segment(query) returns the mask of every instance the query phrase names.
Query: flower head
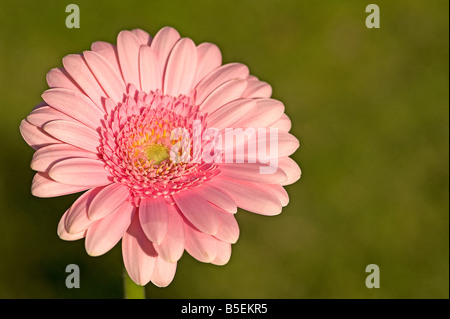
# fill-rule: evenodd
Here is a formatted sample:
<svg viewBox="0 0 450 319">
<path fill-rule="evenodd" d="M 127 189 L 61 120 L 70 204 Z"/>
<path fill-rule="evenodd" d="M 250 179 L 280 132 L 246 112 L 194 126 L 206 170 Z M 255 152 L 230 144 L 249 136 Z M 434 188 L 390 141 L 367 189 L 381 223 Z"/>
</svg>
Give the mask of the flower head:
<svg viewBox="0 0 450 319">
<path fill-rule="evenodd" d="M 222 64 L 221 53 L 216 45 L 207 42 L 196 46 L 190 38 L 182 38 L 175 29 L 165 26 L 153 38 L 143 30 L 122 31 L 118 36 L 117 45 L 101 42 L 92 43 L 91 51 L 64 57 L 63 68 L 52 69 L 47 75 L 49 89 L 42 94 L 43 101 L 21 122 L 20 130 L 25 141 L 36 150 L 30 167 L 37 171 L 32 183 L 32 194 L 39 197 L 52 197 L 85 191 L 63 215 L 58 226 L 58 235 L 65 240 L 85 239 L 86 252 L 94 256 L 105 254 L 121 240 L 124 263 L 131 278 L 141 286 L 151 281 L 158 286 L 167 286 L 173 279 L 178 261 L 185 250 L 199 261 L 222 265 L 229 261 L 232 244 L 238 240 L 239 229 L 234 215 L 238 208 L 264 215 L 277 215 L 290 199 L 283 187 L 300 179 L 300 169 L 289 156 L 299 147 L 298 140 L 289 133 L 291 123 L 281 102 L 270 98 L 272 91 L 270 85 L 251 75 L 245 65 L 237 63 Z"/>
</svg>

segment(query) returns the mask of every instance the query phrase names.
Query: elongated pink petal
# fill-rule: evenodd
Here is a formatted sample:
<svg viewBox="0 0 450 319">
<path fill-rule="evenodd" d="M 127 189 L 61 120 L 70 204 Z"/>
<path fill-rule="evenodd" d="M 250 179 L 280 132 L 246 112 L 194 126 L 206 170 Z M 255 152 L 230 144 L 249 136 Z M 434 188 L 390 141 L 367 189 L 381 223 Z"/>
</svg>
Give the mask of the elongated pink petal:
<svg viewBox="0 0 450 319">
<path fill-rule="evenodd" d="M 272 94 L 272 88 L 268 83 L 261 81 L 258 80 L 254 81 L 249 81 L 247 87 L 242 96 L 245 98 L 269 98 Z"/>
<path fill-rule="evenodd" d="M 220 128 L 218 129 L 225 128 L 234 127 L 234 124 L 240 120 L 244 116 L 254 111 L 256 106 L 256 101 L 249 99 L 238 99 L 220 107 L 211 113 L 207 118 L 209 127 Z"/>
<path fill-rule="evenodd" d="M 156 244 L 160 244 L 166 235 L 168 224 L 168 210 L 167 205 L 163 197 L 158 197 L 156 198 L 146 198 L 142 199 L 140 204 L 139 211 L 139 219 L 141 223 L 141 226 L 148 239 Z"/>
<path fill-rule="evenodd" d="M 185 248 L 188 253 L 193 257 L 199 261 L 203 262 L 208 263 L 212 262 L 216 257 L 217 251 L 217 244 L 218 240 L 211 236 L 201 232 L 195 229 L 187 223 L 185 223 Z"/>
<path fill-rule="evenodd" d="M 108 98 L 106 100 L 105 98 L 104 104 L 105 110 L 107 113 L 108 114 L 112 113 L 112 112 L 117 105 L 112 99 Z"/>
<path fill-rule="evenodd" d="M 300 145 L 298 140 L 296 137 L 289 133 L 280 131 L 278 135 L 277 141 L 278 143 L 278 157 L 286 157 L 291 155 L 298 149 Z M 272 138 L 272 137 L 267 138 L 266 136 L 267 143 L 268 142 L 273 139 Z"/>
<path fill-rule="evenodd" d="M 34 153 L 30 165 L 33 170 L 44 172 L 48 171 L 50 167 L 58 161 L 69 158 L 75 158 L 79 157 L 96 159 L 97 155 L 91 152 L 86 151 L 67 144 L 53 144 L 41 148 Z"/>
<path fill-rule="evenodd" d="M 97 220 L 103 218 L 117 210 L 129 197 L 129 191 L 128 187 L 118 183 L 114 183 L 103 188 L 95 197 L 89 207 L 88 215 L 89 219 L 93 220 Z"/>
<path fill-rule="evenodd" d="M 292 126 L 292 123 L 289 117 L 285 114 L 283 114 L 278 120 L 271 125 L 271 127 L 275 127 L 282 131 L 289 132 Z"/>
<path fill-rule="evenodd" d="M 141 44 L 146 45 L 150 45 L 152 41 L 152 37 L 146 31 L 137 28 L 137 29 L 130 30 L 139 40 Z"/>
<path fill-rule="evenodd" d="M 77 240 L 85 237 L 86 233 L 86 231 L 82 231 L 78 233 L 72 234 L 67 232 L 65 228 L 65 221 L 68 211 L 66 211 L 58 223 L 57 232 L 58 235 L 62 240 L 71 241 Z"/>
<path fill-rule="evenodd" d="M 219 48 L 214 44 L 206 42 L 197 46 L 198 64 L 196 74 L 194 81 L 194 85 L 196 84 L 215 69 L 222 65 L 222 55 Z"/>
<path fill-rule="evenodd" d="M 125 201 L 116 211 L 97 221 L 89 228 L 86 234 L 85 248 L 88 254 L 92 256 L 98 256 L 107 252 L 115 246 L 120 240 L 128 228 L 131 222 L 135 208 L 131 203 Z"/>
<path fill-rule="evenodd" d="M 214 185 L 225 192 L 234 199 L 238 207 L 251 212 L 263 215 L 267 215 L 271 216 L 280 214 L 282 207 L 279 199 L 274 194 L 255 183 L 232 180 L 219 176 L 214 179 Z"/>
<path fill-rule="evenodd" d="M 188 95 L 193 85 L 193 83 L 197 66 L 197 51 L 194 42 L 188 38 L 182 38 L 176 43 L 169 56 L 164 75 L 163 92 L 168 95 L 177 96 L 181 94 Z"/>
<path fill-rule="evenodd" d="M 42 129 L 35 126 L 30 123 L 25 119 L 21 121 L 19 129 L 21 134 L 23 138 L 32 148 L 36 150 L 40 148 L 48 145 L 62 142 L 56 139 L 50 135 Z"/>
<path fill-rule="evenodd" d="M 230 243 L 224 242 L 219 241 L 217 244 L 217 250 L 216 257 L 211 263 L 215 265 L 221 266 L 227 264 L 230 259 L 231 255 L 231 245 Z"/>
<path fill-rule="evenodd" d="M 47 104 L 57 110 L 64 113 L 91 128 L 95 129 L 101 125 L 100 120 L 104 118 L 104 113 L 100 111 L 88 97 L 78 91 L 62 88 L 56 88 L 54 89 L 49 89 L 42 94 L 42 97 Z"/>
<path fill-rule="evenodd" d="M 265 173 L 264 166 L 267 170 L 267 165 L 263 165 L 259 163 L 234 163 L 232 164 L 222 164 L 219 166 L 223 176 L 228 178 L 241 180 L 255 182 L 271 184 L 281 183 L 287 180 L 287 175 L 282 169 L 278 167 L 274 167 L 270 171 L 274 173 L 270 174 Z"/>
<path fill-rule="evenodd" d="M 131 279 L 136 283 L 143 286 L 147 284 L 151 279 L 156 264 L 157 254 L 151 243 L 143 232 L 138 218 L 138 214 L 134 214 L 131 224 L 122 239 L 122 253 L 125 267 Z"/>
<path fill-rule="evenodd" d="M 34 109 L 27 117 L 27 121 L 35 126 L 42 128 L 46 124 L 52 121 L 57 120 L 65 120 L 74 121 L 74 119 L 66 114 L 59 111 L 47 105 Z"/>
<path fill-rule="evenodd" d="M 218 226 L 217 211 L 220 211 L 220 208 L 210 204 L 207 200 L 202 197 L 194 190 L 188 190 L 190 191 L 181 192 L 172 196 L 180 210 L 187 219 L 197 228 L 201 231 L 208 234 L 216 234 Z"/>
<path fill-rule="evenodd" d="M 105 164 L 99 160 L 87 158 L 71 158 L 62 160 L 54 164 L 50 169 L 49 176 L 56 181 L 65 184 L 83 187 L 94 187 L 107 185 L 111 183 L 110 174 L 105 169 Z"/>
<path fill-rule="evenodd" d="M 140 47 L 139 56 L 140 80 L 141 86 L 141 90 L 147 93 L 151 91 L 162 90 L 162 74 L 160 66 L 155 53 L 149 46 L 144 46 L 144 45 Z"/>
<path fill-rule="evenodd" d="M 46 78 L 48 84 L 50 88 L 65 88 L 69 89 L 83 93 L 83 91 L 79 86 L 70 76 L 67 71 L 63 68 L 56 68 L 52 69 L 47 73 Z"/>
<path fill-rule="evenodd" d="M 198 194 L 211 203 L 230 213 L 234 214 L 237 212 L 237 208 L 236 204 L 231 197 L 217 188 L 207 183 L 205 183 L 196 189 Z"/>
<path fill-rule="evenodd" d="M 66 195 L 75 193 L 83 191 L 89 187 L 77 186 L 62 184 L 51 179 L 47 173 L 41 172 L 37 172 L 32 181 L 31 192 L 34 196 L 44 198 L 54 197 Z"/>
<path fill-rule="evenodd" d="M 165 287 L 169 285 L 172 281 L 174 277 L 176 270 L 177 264 L 175 263 L 170 263 L 166 261 L 162 258 L 158 256 L 156 262 L 153 273 L 151 279 L 152 283 L 156 285 L 158 287 Z"/>
<path fill-rule="evenodd" d="M 74 121 L 62 120 L 58 120 L 47 123 L 44 127 L 45 132 L 61 141 L 68 143 L 72 145 L 94 153 L 98 152 L 98 147 L 100 143 L 100 136 L 97 132 L 90 128 L 80 123 Z"/>
<path fill-rule="evenodd" d="M 170 27 L 164 27 L 157 32 L 151 44 L 151 47 L 155 53 L 161 67 L 161 71 L 165 70 L 168 57 L 170 53 L 176 42 L 180 39 L 180 35 L 174 28 Z"/>
<path fill-rule="evenodd" d="M 95 221 L 89 219 L 88 214 L 89 206 L 91 205 L 92 201 L 97 195 L 104 187 L 97 187 L 91 189 L 87 191 L 79 197 L 77 199 L 72 205 L 68 211 L 65 220 L 65 229 L 70 233 L 75 234 L 87 230 Z"/>
<path fill-rule="evenodd" d="M 246 79 L 249 73 L 248 67 L 242 64 L 236 63 L 231 63 L 220 66 L 213 71 L 208 75 L 203 78 L 196 86 L 196 103 L 201 104 L 209 94 L 222 84 L 230 80 L 235 79 Z"/>
<path fill-rule="evenodd" d="M 223 144 L 222 149 L 226 157 L 228 153 L 236 151 L 241 159 L 245 162 L 253 162 L 258 161 L 262 163 L 267 163 L 271 160 L 277 160 L 281 157 L 286 157 L 291 155 L 299 148 L 299 140 L 289 133 L 280 131 L 276 128 L 269 127 L 271 128 L 262 128 L 260 129 L 248 128 L 242 131 L 234 129 L 224 130 L 222 137 Z M 233 162 L 240 162 L 235 159 L 234 160 L 226 159 L 226 163 Z M 233 140 L 234 136 L 237 139 Z"/>
<path fill-rule="evenodd" d="M 47 106 L 47 105 L 46 103 L 42 101 L 43 102 L 41 102 L 35 106 L 32 110 L 33 111 L 34 111 L 45 106 Z"/>
<path fill-rule="evenodd" d="M 168 214 L 167 231 L 165 237 L 159 245 L 154 245 L 155 248 L 159 256 L 168 262 L 173 263 L 177 262 L 181 257 L 184 251 L 184 244 L 185 240 L 184 231 L 184 223 L 182 218 L 179 214 L 176 209 L 173 205 L 169 205 L 168 210 Z"/>
<path fill-rule="evenodd" d="M 121 31 L 118 36 L 117 41 L 117 47 L 119 60 L 122 73 L 124 79 L 126 84 L 132 84 L 136 87 L 140 87 L 139 70 L 139 51 L 141 44 L 139 40 L 132 32 L 128 31 Z"/>
<path fill-rule="evenodd" d="M 284 207 L 288 205 L 289 201 L 289 196 L 284 187 L 278 184 L 272 184 L 268 185 L 265 185 L 266 189 L 273 193 L 280 201 L 281 205 Z"/>
<path fill-rule="evenodd" d="M 120 73 L 118 73 L 108 60 L 101 55 L 93 51 L 84 51 L 84 57 L 89 67 L 99 83 L 107 95 L 116 102 L 121 102 L 123 98 L 126 93 L 126 87 L 124 82 Z"/>
<path fill-rule="evenodd" d="M 239 233 L 240 233 L 238 224 L 235 218 L 235 215 L 225 212 L 221 212 L 217 214 L 219 221 L 219 225 L 218 230 L 214 237 L 222 241 L 229 243 L 236 243 L 239 237 Z"/>
<path fill-rule="evenodd" d="M 289 185 L 294 183 L 301 178 L 301 170 L 297 163 L 292 159 L 288 157 L 283 157 L 278 160 L 278 164 L 283 171 L 285 171 L 285 172 L 288 177 L 288 179 L 280 185 Z"/>
<path fill-rule="evenodd" d="M 285 107 L 281 102 L 273 99 L 255 99 L 256 106 L 252 111 L 242 116 L 242 118 L 229 127 L 239 127 L 243 128 L 248 127 L 262 128 L 267 127 L 274 123 L 281 117 L 284 112 Z"/>
<path fill-rule="evenodd" d="M 78 54 L 71 54 L 63 57 L 63 63 L 64 67 L 79 87 L 81 87 L 84 92 L 97 106 L 101 110 L 103 111 L 102 100 L 106 95 L 89 68 L 84 59 L 82 55 Z"/>
<path fill-rule="evenodd" d="M 105 58 L 111 65 L 117 74 L 119 74 L 123 80 L 123 78 L 120 67 L 119 62 L 117 50 L 117 46 L 113 44 L 101 41 L 97 41 L 91 44 L 91 50 L 99 54 Z"/>
<path fill-rule="evenodd" d="M 247 81 L 242 79 L 234 79 L 226 82 L 221 85 L 212 92 L 203 102 L 200 106 L 200 110 L 204 113 L 211 113 L 213 112 L 222 106 L 232 101 L 239 99 L 244 91 L 247 85 Z"/>
</svg>

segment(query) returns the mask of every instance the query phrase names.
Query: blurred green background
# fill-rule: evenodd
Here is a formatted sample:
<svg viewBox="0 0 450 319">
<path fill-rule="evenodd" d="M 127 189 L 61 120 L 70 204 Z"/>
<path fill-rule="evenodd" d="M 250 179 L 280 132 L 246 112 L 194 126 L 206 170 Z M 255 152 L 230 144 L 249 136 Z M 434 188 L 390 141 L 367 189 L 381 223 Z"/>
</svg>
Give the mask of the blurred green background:
<svg viewBox="0 0 450 319">
<path fill-rule="evenodd" d="M 20 122 L 41 99 L 40 95 L 46 88 L 45 75 L 52 67 L 60 67 L 63 55 L 87 51 L 94 40 L 115 41 L 120 30 L 140 27 L 152 34 L 167 24 L 177 28 L 181 35 L 192 38 L 197 44 L 205 41 L 214 42 L 221 48 L 225 62 L 242 62 L 249 66 L 251 73 L 272 84 L 274 97 L 284 102 L 293 123 L 292 133 L 299 138 L 302 147 L 292 156 L 301 166 L 303 175 L 300 181 L 286 188 L 292 200 L 278 217 L 265 217 L 241 211 L 237 214 L 241 235 L 228 264 L 222 267 L 200 263 L 185 253 L 179 262 L 175 279 L 168 288 L 146 287 L 148 298 L 449 298 L 449 41 L 448 0 L 374 1 L 381 10 L 381 29 L 368 29 L 365 25 L 367 1 L 134 1 L 37 1 L 1 0 L 0 5 L 0 298 L 122 298 L 122 265 L 120 244 L 102 257 L 89 257 L 84 250 L 84 241 L 64 242 L 56 236 L 56 227 L 60 217 L 78 195 L 49 199 L 34 198 L 29 192 L 33 172 L 28 166 L 34 151 L 21 139 L 18 128 Z M 365 285 L 365 266 L 372 263 L 380 266 L 381 289 L 368 289 Z M 81 13 L 81 29 L 67 29 L 65 7 L 70 3 L 78 3 Z M 67 289 L 65 267 L 73 262 L 81 268 L 81 289 Z"/>
</svg>

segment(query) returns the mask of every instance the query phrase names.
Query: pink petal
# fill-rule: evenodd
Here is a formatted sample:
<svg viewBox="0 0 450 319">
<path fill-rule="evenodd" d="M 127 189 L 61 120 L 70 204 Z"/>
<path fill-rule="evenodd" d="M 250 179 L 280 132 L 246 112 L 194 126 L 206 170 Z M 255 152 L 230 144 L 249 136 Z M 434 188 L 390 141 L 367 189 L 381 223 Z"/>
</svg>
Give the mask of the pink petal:
<svg viewBox="0 0 450 319">
<path fill-rule="evenodd" d="M 107 252 L 115 246 L 120 240 L 130 225 L 135 208 L 131 203 L 125 201 L 116 211 L 99 220 L 87 230 L 85 245 L 87 253 L 92 256 L 98 256 Z"/>
<path fill-rule="evenodd" d="M 47 173 L 39 172 L 34 175 L 31 187 L 31 192 L 34 196 L 44 198 L 55 197 L 80 192 L 85 190 L 89 187 L 80 186 L 66 185 L 55 181 L 49 177 Z"/>
<path fill-rule="evenodd" d="M 281 205 L 284 207 L 288 205 L 289 201 L 289 196 L 284 187 L 278 184 L 272 184 L 268 185 L 265 185 L 266 189 L 273 193 L 280 201 Z"/>
<path fill-rule="evenodd" d="M 281 213 L 282 207 L 278 198 L 272 193 L 256 183 L 246 182 L 228 179 L 220 176 L 214 179 L 214 185 L 225 192 L 234 199 L 238 207 L 251 212 L 259 214 L 272 216 L 273 215 L 277 215 Z"/>
<path fill-rule="evenodd" d="M 196 104 L 201 104 L 209 94 L 222 84 L 230 80 L 235 79 L 246 79 L 249 73 L 248 67 L 242 64 L 236 63 L 230 63 L 221 66 L 213 71 L 208 75 L 206 76 L 197 84 L 196 89 L 197 94 L 196 99 Z"/>
<path fill-rule="evenodd" d="M 99 41 L 92 43 L 91 50 L 99 54 L 105 58 L 111 65 L 117 74 L 119 74 L 123 80 L 118 58 L 117 47 L 113 44 L 101 41 Z"/>
<path fill-rule="evenodd" d="M 195 229 L 187 223 L 185 223 L 185 248 L 188 253 L 193 257 L 199 261 L 203 262 L 208 263 L 212 262 L 216 257 L 217 251 L 217 244 L 218 240 L 211 236 L 201 232 Z"/>
<path fill-rule="evenodd" d="M 204 113 L 211 113 L 213 112 L 222 106 L 232 101 L 239 99 L 244 91 L 247 85 L 247 81 L 242 79 L 234 79 L 226 82 L 221 85 L 212 92 L 203 102 L 200 106 L 200 110 Z"/>
<path fill-rule="evenodd" d="M 292 126 L 291 120 L 289 118 L 286 114 L 283 114 L 276 122 L 271 125 L 271 127 L 275 127 L 282 131 L 289 132 Z"/>
<path fill-rule="evenodd" d="M 154 246 L 159 256 L 170 263 L 174 263 L 178 261 L 181 257 L 184 251 L 184 244 L 185 240 L 184 231 L 184 223 L 182 218 L 176 209 L 173 205 L 169 205 L 168 210 L 168 215 L 167 230 L 166 234 L 164 238 L 160 244 Z"/>
<path fill-rule="evenodd" d="M 35 126 L 30 123 L 25 119 L 21 121 L 19 129 L 22 136 L 26 143 L 36 150 L 42 147 L 52 144 L 57 143 L 61 143 L 61 142 L 48 134 L 42 129 Z"/>
<path fill-rule="evenodd" d="M 228 212 L 234 214 L 237 212 L 237 207 L 234 201 L 228 195 L 217 188 L 207 183 L 204 183 L 200 186 L 196 190 L 200 196 L 207 200 L 211 203 Z"/>
<path fill-rule="evenodd" d="M 81 87 L 84 92 L 97 106 L 101 110 L 103 111 L 102 100 L 106 95 L 87 65 L 82 55 L 78 54 L 70 54 L 63 58 L 63 63 L 64 67 L 80 88 Z"/>
<path fill-rule="evenodd" d="M 278 158 L 278 164 L 283 171 L 285 171 L 286 174 L 288 178 L 280 185 L 289 185 L 294 183 L 301 178 L 301 170 L 297 163 L 292 159 L 288 157 Z"/>
<path fill-rule="evenodd" d="M 281 157 L 286 157 L 291 155 L 298 149 L 300 145 L 298 139 L 294 136 L 289 133 L 284 132 L 280 131 L 278 135 L 278 145 L 279 147 L 278 152 L 278 156 Z M 267 138 L 267 141 L 269 141 L 269 138 Z"/>
<path fill-rule="evenodd" d="M 148 239 L 156 244 L 160 244 L 166 235 L 168 224 L 168 213 L 167 204 L 162 196 L 155 198 L 146 198 L 142 199 L 140 204 L 139 211 L 139 219 L 141 223 L 141 226 Z"/>
<path fill-rule="evenodd" d="M 205 199 L 201 196 L 193 189 L 193 190 L 186 191 L 178 193 L 172 196 L 174 199 L 178 207 L 185 217 L 197 228 L 202 232 L 209 234 L 214 234 L 217 232 L 218 224 L 217 212 L 221 209 L 211 204 Z"/>
<path fill-rule="evenodd" d="M 129 197 L 129 188 L 122 184 L 114 183 L 107 186 L 100 191 L 95 197 L 89 207 L 88 215 L 89 219 L 93 220 L 97 220 L 103 218 L 117 210 Z"/>
<path fill-rule="evenodd" d="M 110 114 L 114 109 L 117 105 L 117 103 L 112 100 L 113 99 L 107 98 L 104 102 L 104 106 L 107 114 Z"/>
<path fill-rule="evenodd" d="M 56 181 L 65 184 L 89 188 L 90 187 L 94 187 L 107 185 L 111 183 L 110 177 L 109 173 L 105 169 L 105 164 L 99 160 L 87 158 L 71 158 L 62 160 L 54 164 L 50 169 L 49 176 Z"/>
<path fill-rule="evenodd" d="M 117 47 L 119 60 L 122 73 L 126 84 L 132 84 L 136 87 L 140 87 L 139 72 L 139 51 L 141 44 L 140 40 L 131 32 L 126 30 L 120 32 L 117 39 Z"/>
<path fill-rule="evenodd" d="M 197 65 L 197 51 L 194 42 L 188 38 L 182 38 L 174 46 L 169 56 L 164 76 L 163 90 L 166 95 L 177 96 L 181 94 L 188 95 L 192 87 Z"/>
<path fill-rule="evenodd" d="M 46 103 L 55 109 L 75 119 L 89 127 L 95 129 L 101 125 L 100 120 L 104 118 L 104 113 L 98 109 L 92 101 L 85 95 L 78 91 L 62 88 L 57 88 L 53 89 L 49 89 L 42 94 L 42 97 Z"/>
<path fill-rule="evenodd" d="M 97 195 L 104 187 L 97 187 L 87 191 L 78 198 L 72 205 L 68 211 L 65 221 L 65 228 L 69 233 L 74 234 L 87 230 L 95 221 L 88 219 L 88 213 L 89 207 L 94 199 Z"/>
<path fill-rule="evenodd" d="M 74 121 L 74 119 L 66 114 L 59 111 L 49 106 L 45 105 L 34 110 L 26 117 L 27 121 L 32 124 L 38 127 L 42 127 L 51 121 L 58 120 L 65 120 Z"/>
<path fill-rule="evenodd" d="M 145 31 L 141 29 L 134 29 L 130 31 L 139 39 L 139 40 L 141 44 L 146 45 L 150 45 L 152 41 L 152 37 Z"/>
<path fill-rule="evenodd" d="M 153 273 L 151 279 L 152 283 L 158 287 L 165 287 L 169 285 L 172 281 L 174 277 L 176 270 L 177 263 L 170 263 L 166 261 L 160 257 L 158 257 L 155 264 Z"/>
<path fill-rule="evenodd" d="M 224 242 L 219 241 L 217 244 L 217 250 L 216 257 L 211 263 L 215 265 L 221 266 L 227 264 L 230 259 L 231 255 L 231 245 L 230 243 Z"/>
<path fill-rule="evenodd" d="M 65 228 L 65 220 L 68 212 L 67 210 L 60 220 L 58 224 L 57 231 L 58 236 L 63 240 L 70 241 L 72 241 L 80 239 L 85 237 L 86 233 L 86 231 L 82 231 L 78 233 L 72 234 L 67 232 Z"/>
<path fill-rule="evenodd" d="M 123 98 L 126 93 L 126 87 L 124 82 L 120 73 L 116 71 L 114 67 L 108 61 L 108 60 L 101 55 L 95 52 L 91 51 L 84 51 L 84 57 L 87 63 L 97 80 L 100 84 L 107 95 L 116 102 L 121 102 Z"/>
<path fill-rule="evenodd" d="M 232 127 L 240 127 L 244 128 L 247 127 L 262 128 L 267 127 L 274 123 L 281 117 L 284 112 L 285 107 L 281 102 L 273 99 L 255 99 L 256 107 L 250 112 L 246 114 L 238 121 L 234 123 Z"/>
<path fill-rule="evenodd" d="M 129 228 L 125 233 L 122 239 L 122 253 L 125 267 L 131 279 L 136 283 L 143 286 L 147 284 L 152 277 L 156 262 L 157 254 L 153 247 L 152 243 L 148 239 L 142 230 L 138 218 L 138 214 L 135 213 Z"/>
<path fill-rule="evenodd" d="M 208 127 L 221 128 L 233 127 L 235 123 L 239 121 L 242 117 L 249 113 L 254 112 L 256 104 L 255 100 L 247 99 L 238 99 L 220 107 L 214 111 L 207 117 Z"/>
<path fill-rule="evenodd" d="M 36 171 L 44 172 L 48 171 L 50 167 L 58 161 L 74 157 L 79 157 L 96 159 L 97 155 L 93 153 L 83 150 L 67 144 L 52 144 L 39 149 L 33 155 L 31 162 L 31 168 Z"/>
<path fill-rule="evenodd" d="M 231 243 L 236 243 L 239 237 L 240 230 L 237 222 L 234 215 L 226 212 L 222 212 L 217 214 L 219 221 L 219 225 L 218 230 L 214 237 L 224 242 Z"/>
<path fill-rule="evenodd" d="M 273 174 L 269 174 L 261 173 L 262 172 L 261 168 L 267 166 L 259 163 L 232 163 L 228 164 L 220 164 L 219 168 L 222 173 L 222 176 L 232 179 L 236 179 L 246 181 L 271 184 L 281 183 L 287 180 L 287 176 L 285 172 L 280 168 L 274 168 L 275 172 Z"/>
<path fill-rule="evenodd" d="M 249 81 L 246 89 L 242 96 L 245 98 L 269 98 L 272 94 L 272 87 L 267 83 L 262 81 L 256 80 L 258 81 Z"/>
<path fill-rule="evenodd" d="M 34 111 L 45 106 L 47 106 L 47 105 L 46 103 L 42 101 L 43 102 L 41 102 L 35 106 L 32 110 L 33 111 Z"/>
<path fill-rule="evenodd" d="M 281 157 L 286 157 L 291 155 L 299 148 L 299 142 L 296 137 L 286 132 L 279 131 L 275 128 L 270 128 L 259 130 L 249 128 L 242 131 L 244 132 L 246 139 L 236 139 L 236 141 L 232 140 L 236 133 L 232 128 L 230 131 L 224 130 L 222 137 L 223 145 L 222 149 L 225 153 L 225 155 L 232 150 L 243 148 L 243 154 L 239 154 L 244 161 L 257 160 L 261 162 L 266 162 Z M 258 147 L 249 147 L 249 143 L 253 143 L 253 145 Z M 265 141 L 265 150 L 263 147 Z M 248 134 L 246 130 L 250 130 Z"/>
<path fill-rule="evenodd" d="M 98 153 L 97 149 L 100 144 L 100 135 L 95 131 L 82 124 L 73 121 L 63 120 L 58 120 L 47 123 L 44 127 L 44 131 L 61 141 L 68 143 L 72 145 L 94 153 Z"/>
<path fill-rule="evenodd" d="M 65 88 L 70 89 L 76 91 L 83 92 L 81 88 L 78 85 L 70 76 L 67 71 L 63 68 L 55 68 L 53 69 L 52 69 L 47 73 L 46 78 L 48 84 L 50 88 Z"/>
<path fill-rule="evenodd" d="M 155 52 L 148 46 L 141 46 L 139 54 L 140 80 L 141 86 L 141 90 L 147 93 L 151 91 L 155 91 L 162 88 L 162 75 L 158 61 Z"/>
<path fill-rule="evenodd" d="M 168 57 L 172 49 L 176 42 L 180 39 L 180 35 L 174 28 L 168 27 L 164 27 L 158 31 L 153 40 L 151 44 L 151 47 L 155 53 L 162 71 L 165 70 Z"/>
<path fill-rule="evenodd" d="M 215 69 L 221 66 L 222 62 L 222 56 L 219 48 L 215 44 L 209 43 L 201 43 L 197 48 L 198 64 L 196 74 L 194 81 L 194 85 L 198 83 L 201 80 L 207 75 Z"/>
</svg>

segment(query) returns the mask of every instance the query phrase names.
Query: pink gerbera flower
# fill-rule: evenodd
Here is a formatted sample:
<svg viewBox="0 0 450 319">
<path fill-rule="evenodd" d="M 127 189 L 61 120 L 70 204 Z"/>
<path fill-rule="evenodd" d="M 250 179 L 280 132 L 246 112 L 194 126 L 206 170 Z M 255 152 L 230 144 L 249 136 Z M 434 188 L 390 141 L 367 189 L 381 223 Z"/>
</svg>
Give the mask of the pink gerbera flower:
<svg viewBox="0 0 450 319">
<path fill-rule="evenodd" d="M 182 38 L 175 29 L 166 26 L 152 38 L 142 30 L 123 31 L 118 34 L 117 45 L 101 42 L 92 43 L 91 51 L 64 57 L 63 68 L 52 69 L 47 75 L 49 89 L 42 94 L 43 101 L 21 122 L 20 130 L 25 141 L 36 150 L 30 167 L 37 172 L 32 183 L 32 194 L 39 197 L 52 197 L 85 191 L 63 215 L 58 227 L 58 234 L 64 241 L 84 238 L 87 253 L 94 256 L 105 254 L 122 239 L 122 253 L 127 272 L 137 284 L 144 285 L 151 281 L 158 286 L 167 286 L 173 279 L 178 261 L 185 250 L 199 261 L 222 265 L 229 261 L 232 244 L 238 240 L 239 228 L 234 216 L 238 207 L 251 212 L 266 215 L 278 215 L 289 200 L 283 187 L 300 179 L 300 168 L 289 156 L 299 147 L 298 140 L 289 133 L 291 123 L 281 102 L 270 98 L 271 86 L 251 75 L 245 65 L 237 63 L 222 64 L 221 53 L 216 45 L 207 42 L 196 46 L 190 38 Z"/>
</svg>

